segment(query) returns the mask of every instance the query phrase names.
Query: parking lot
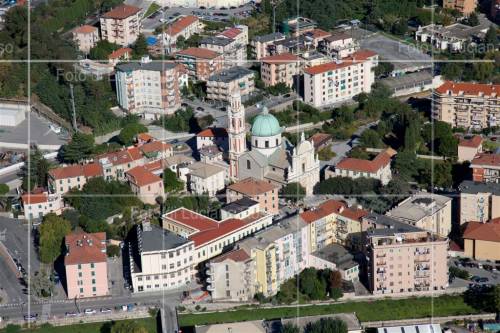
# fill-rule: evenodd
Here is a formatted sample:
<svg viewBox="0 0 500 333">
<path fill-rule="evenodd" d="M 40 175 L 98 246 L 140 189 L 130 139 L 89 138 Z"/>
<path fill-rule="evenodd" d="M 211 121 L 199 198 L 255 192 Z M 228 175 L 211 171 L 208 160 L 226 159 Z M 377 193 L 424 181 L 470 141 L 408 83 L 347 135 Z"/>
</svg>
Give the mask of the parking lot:
<svg viewBox="0 0 500 333">
<path fill-rule="evenodd" d="M 470 283 L 475 284 L 489 285 L 493 285 L 500 284 L 500 262 L 484 262 L 464 259 L 452 258 L 449 263 L 449 267 L 453 266 L 466 271 L 470 274 L 471 278 Z"/>
</svg>

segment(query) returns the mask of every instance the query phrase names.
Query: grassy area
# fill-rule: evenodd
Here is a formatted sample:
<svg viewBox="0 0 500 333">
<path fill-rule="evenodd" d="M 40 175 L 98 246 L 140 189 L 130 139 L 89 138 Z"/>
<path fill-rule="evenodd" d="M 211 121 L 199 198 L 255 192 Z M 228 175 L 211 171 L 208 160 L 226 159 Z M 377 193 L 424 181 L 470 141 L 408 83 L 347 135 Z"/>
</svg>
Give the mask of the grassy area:
<svg viewBox="0 0 500 333">
<path fill-rule="evenodd" d="M 59 326 L 43 325 L 35 328 L 27 329 L 22 329 L 18 332 L 22 333 L 26 333 L 30 332 L 37 333 L 69 333 L 67 332 L 76 333 L 107 333 L 111 332 L 111 328 L 114 322 L 104 322 L 100 323 L 80 324 L 65 326 Z M 148 333 L 158 333 L 156 319 L 152 318 L 136 319 L 135 321 L 139 323 L 146 328 Z M 8 333 L 7 329 L 1 329 L 0 333 Z M 133 320 L 127 320 L 127 322 L 131 322 Z"/>
<path fill-rule="evenodd" d="M 335 313 L 341 313 L 356 312 L 359 318 L 362 322 L 371 321 L 379 321 L 403 319 L 471 314 L 480 312 L 464 303 L 462 296 L 450 296 L 446 295 L 433 298 L 429 297 L 411 298 L 398 300 L 384 299 L 375 301 L 355 302 L 351 302 L 336 304 L 307 306 L 298 308 L 293 306 L 281 308 L 270 308 L 266 309 L 252 308 L 242 309 L 229 312 L 222 312 L 199 314 L 182 314 L 179 319 L 181 326 L 187 326 L 216 323 L 241 321 L 270 319 L 284 317 L 323 315 Z"/>
<path fill-rule="evenodd" d="M 147 17 L 151 15 L 155 12 L 159 10 L 162 7 L 155 2 L 153 2 L 148 9 L 144 15 L 144 17 Z"/>
<path fill-rule="evenodd" d="M 318 152 L 318 158 L 323 161 L 328 161 L 336 156 L 336 153 L 332 151 L 332 144 L 329 144 Z"/>
</svg>

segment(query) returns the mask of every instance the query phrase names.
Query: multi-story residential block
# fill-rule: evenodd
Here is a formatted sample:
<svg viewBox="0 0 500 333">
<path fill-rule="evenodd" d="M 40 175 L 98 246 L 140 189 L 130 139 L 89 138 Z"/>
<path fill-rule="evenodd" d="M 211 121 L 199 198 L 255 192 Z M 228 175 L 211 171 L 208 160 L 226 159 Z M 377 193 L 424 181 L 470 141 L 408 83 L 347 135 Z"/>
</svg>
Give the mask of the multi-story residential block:
<svg viewBox="0 0 500 333">
<path fill-rule="evenodd" d="M 61 214 L 63 206 L 63 201 L 61 195 L 50 195 L 45 192 L 41 193 L 30 193 L 24 194 L 21 198 L 23 205 L 25 218 L 32 219 L 41 218 L 45 215 L 50 213 Z"/>
<path fill-rule="evenodd" d="M 203 30 L 204 26 L 197 16 L 190 15 L 184 16 L 178 19 L 174 22 L 170 24 L 165 28 L 164 33 L 167 39 L 165 45 L 168 45 L 168 43 L 176 44 L 178 38 L 182 36 L 184 39 L 188 39 L 192 36 L 196 34 L 200 34 Z"/>
<path fill-rule="evenodd" d="M 399 221 L 387 216 L 371 213 L 363 218 L 363 222 L 369 227 L 366 233 L 366 252 L 368 259 L 368 278 L 370 291 L 374 294 L 399 294 L 443 290 L 448 286 L 448 268 L 447 263 L 448 239 L 435 235 L 416 227 Z"/>
<path fill-rule="evenodd" d="M 137 39 L 141 31 L 140 15 L 141 9 L 133 6 L 123 4 L 114 8 L 110 11 L 101 16 L 100 20 L 101 34 L 102 39 L 118 45 L 127 46 L 133 44 Z"/>
<path fill-rule="evenodd" d="M 251 41 L 250 44 L 252 55 L 256 60 L 260 60 L 260 59 L 268 56 L 275 53 L 275 47 L 274 42 L 285 40 L 286 36 L 278 32 L 254 37 Z"/>
<path fill-rule="evenodd" d="M 482 145 L 483 140 L 481 136 L 477 135 L 472 136 L 474 137 L 468 138 L 464 138 L 459 141 L 458 148 L 458 162 L 472 161 L 476 155 L 483 152 Z"/>
<path fill-rule="evenodd" d="M 88 54 L 93 47 L 95 46 L 100 39 L 99 36 L 98 28 L 93 26 L 87 25 L 83 25 L 71 30 L 72 34 L 73 40 L 80 51 Z"/>
<path fill-rule="evenodd" d="M 314 30 L 317 26 L 317 22 L 311 19 L 299 16 L 285 20 L 281 23 L 281 30 L 284 34 L 289 35 L 293 37 L 298 37 L 298 36 Z"/>
<path fill-rule="evenodd" d="M 249 44 L 248 35 L 248 26 L 244 25 L 235 25 L 234 27 L 230 27 L 225 29 L 222 33 L 218 34 L 217 36 L 235 40 L 240 46 L 245 48 L 246 50 L 246 46 Z M 245 60 L 246 58 L 246 53 L 245 55 Z"/>
<path fill-rule="evenodd" d="M 500 217 L 500 189 L 496 183 L 482 183 L 465 180 L 459 185 L 460 199 L 460 225 L 470 221 L 485 222 Z"/>
<path fill-rule="evenodd" d="M 378 63 L 378 55 L 372 51 L 364 50 L 359 50 L 348 57 L 338 61 L 306 68 L 304 70 L 304 101 L 316 107 L 322 107 L 349 100 L 360 93 L 369 93 L 374 82 L 374 74 L 373 69 Z"/>
<path fill-rule="evenodd" d="M 235 66 L 221 71 L 210 76 L 207 81 L 207 98 L 213 100 L 220 101 L 228 103 L 232 94 L 237 91 L 243 99 L 255 91 L 255 85 L 254 81 L 255 73 L 245 67 Z"/>
<path fill-rule="evenodd" d="M 188 166 L 189 170 L 188 179 L 188 188 L 192 193 L 201 194 L 199 195 L 205 194 L 210 196 L 214 196 L 218 192 L 224 189 L 225 185 L 225 170 L 221 167 L 211 164 L 200 162 L 196 162 Z"/>
<path fill-rule="evenodd" d="M 450 233 L 452 228 L 452 199 L 445 196 L 421 192 L 415 194 L 404 200 L 395 207 L 386 213 L 386 215 L 408 224 L 415 226 L 443 237 L 447 237 Z"/>
<path fill-rule="evenodd" d="M 317 48 L 321 42 L 332 35 L 330 32 L 325 31 L 321 29 L 316 28 L 311 31 L 304 33 L 304 35 L 310 42 L 314 48 Z"/>
<path fill-rule="evenodd" d="M 119 62 L 123 61 L 127 61 L 131 59 L 133 51 L 132 48 L 128 47 L 124 47 L 114 51 L 108 55 L 108 63 L 111 65 L 116 66 Z"/>
<path fill-rule="evenodd" d="M 472 160 L 470 166 L 472 170 L 472 180 L 477 182 L 494 183 L 500 183 L 500 154 L 486 153 L 482 153 L 477 155 Z"/>
<path fill-rule="evenodd" d="M 180 90 L 183 85 L 187 84 L 187 73 L 181 64 L 165 62 L 152 62 L 148 57 L 144 57 L 141 62 L 127 62 L 116 66 L 116 87 L 118 102 L 120 107 L 134 114 L 138 114 L 147 119 L 157 119 L 163 115 L 173 113 L 181 106 L 181 94 Z"/>
<path fill-rule="evenodd" d="M 224 56 L 216 52 L 202 48 L 189 48 L 175 53 L 176 61 L 183 64 L 187 69 L 189 78 L 201 81 L 206 81 L 209 77 L 223 68 Z"/>
<path fill-rule="evenodd" d="M 345 249 L 342 245 L 336 244 L 331 244 L 314 252 L 310 255 L 309 265 L 318 269 L 326 269 L 335 270 L 340 272 L 343 280 L 350 281 L 355 281 L 359 280 L 360 266 L 354 259 L 354 256 Z"/>
<path fill-rule="evenodd" d="M 220 212 L 222 220 L 231 218 L 242 219 L 254 214 L 260 213 L 260 207 L 258 202 L 247 197 L 242 197 L 242 198 L 231 202 L 226 204 L 221 208 Z"/>
<path fill-rule="evenodd" d="M 485 223 L 477 222 L 468 222 L 463 235 L 464 245 L 464 254 L 468 257 L 477 260 L 489 260 L 493 261 L 500 260 L 500 219 L 496 218 Z"/>
<path fill-rule="evenodd" d="M 236 40 L 231 38 L 212 36 L 210 36 L 205 38 L 200 41 L 200 47 L 223 55 L 223 68 L 229 68 L 235 66 L 241 66 L 245 64 L 246 56 L 246 45 L 241 44 Z"/>
<path fill-rule="evenodd" d="M 335 177 L 348 177 L 354 179 L 362 177 L 378 179 L 384 185 L 388 184 L 392 178 L 392 174 L 390 166 L 391 160 L 395 153 L 396 152 L 389 148 L 379 153 L 376 157 L 371 160 L 366 160 L 355 158 L 344 158 L 334 167 L 334 171 L 327 170 L 326 178 Z"/>
<path fill-rule="evenodd" d="M 480 129 L 498 125 L 498 120 L 500 116 L 500 100 L 498 93 L 500 90 L 500 85 L 461 82 L 461 83 L 447 81 L 433 92 L 433 102 L 432 117 L 437 120 L 443 121 L 448 123 L 453 127 L 458 127 Z"/>
<path fill-rule="evenodd" d="M 194 268 L 195 264 L 194 251 L 194 243 L 190 240 L 151 224 L 148 222 L 141 225 L 136 225 L 136 233 L 133 241 L 129 243 L 130 273 L 134 292 L 148 292 L 168 289 L 179 288 L 185 286 L 194 278 Z"/>
<path fill-rule="evenodd" d="M 210 146 L 216 146 L 221 148 L 227 151 L 228 145 L 228 134 L 226 129 L 221 127 L 214 127 L 208 128 L 203 130 L 196 135 L 196 146 L 198 151 L 205 147 Z"/>
<path fill-rule="evenodd" d="M 81 190 L 90 178 L 103 176 L 103 170 L 100 164 L 95 162 L 90 164 L 80 165 L 81 164 L 64 166 L 49 170 L 48 175 L 48 188 L 50 193 L 53 194 L 63 195 L 72 189 L 76 189 Z"/>
<path fill-rule="evenodd" d="M 300 65 L 298 56 L 288 53 L 279 54 L 261 58 L 261 78 L 266 87 L 275 85 L 279 83 L 285 83 L 289 87 L 294 86 L 299 70 Z"/>
<path fill-rule="evenodd" d="M 252 178 L 247 178 L 229 185 L 226 190 L 226 199 L 228 203 L 233 202 L 242 198 L 246 197 L 256 201 L 259 203 L 261 211 L 273 215 L 279 214 L 279 197 L 278 199 L 279 186 L 265 181 Z"/>
<path fill-rule="evenodd" d="M 160 197 L 163 198 L 165 197 L 164 186 L 163 180 L 145 167 L 146 166 L 138 166 L 129 170 L 125 174 L 132 191 L 142 202 L 153 205 L 156 204 L 156 198 Z"/>
<path fill-rule="evenodd" d="M 106 243 L 106 233 L 102 232 L 96 233 L 90 233 L 78 232 L 69 234 L 65 238 L 66 253 L 64 259 L 67 291 L 67 295 L 69 299 L 103 296 L 109 295 L 107 262 Z"/>
<path fill-rule="evenodd" d="M 346 31 L 342 31 L 331 35 L 326 37 L 318 43 L 318 49 L 322 52 L 336 59 L 341 59 L 345 58 L 354 53 L 359 49 L 359 44 L 354 40 L 353 36 Z"/>
<path fill-rule="evenodd" d="M 242 219 L 231 218 L 220 221 L 215 220 L 190 210 L 184 208 L 180 208 L 163 215 L 163 228 L 175 233 L 180 236 L 194 241 L 195 247 L 194 262 L 198 264 L 210 259 L 220 254 L 228 247 L 238 241 L 272 224 L 272 216 L 261 212 L 250 215 L 246 218 Z"/>
<path fill-rule="evenodd" d="M 477 0 L 444 0 L 443 3 L 443 8 L 447 9 L 456 10 L 465 16 L 468 16 L 475 11 L 477 4 Z"/>
</svg>

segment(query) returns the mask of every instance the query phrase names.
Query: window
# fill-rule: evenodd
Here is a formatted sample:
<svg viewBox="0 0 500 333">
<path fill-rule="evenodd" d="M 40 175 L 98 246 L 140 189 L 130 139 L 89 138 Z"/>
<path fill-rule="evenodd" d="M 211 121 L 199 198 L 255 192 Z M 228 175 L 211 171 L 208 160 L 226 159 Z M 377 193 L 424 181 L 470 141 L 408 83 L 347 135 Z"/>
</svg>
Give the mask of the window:
<svg viewBox="0 0 500 333">
<path fill-rule="evenodd" d="M 246 164 L 247 169 L 251 169 L 251 163 L 249 159 L 248 161 L 247 159 Z"/>
<path fill-rule="evenodd" d="M 91 268 L 95 268 L 95 267 L 94 263 L 91 263 L 90 266 Z"/>
<path fill-rule="evenodd" d="M 265 148 L 269 148 L 269 142 L 267 139 L 265 142 Z"/>
</svg>

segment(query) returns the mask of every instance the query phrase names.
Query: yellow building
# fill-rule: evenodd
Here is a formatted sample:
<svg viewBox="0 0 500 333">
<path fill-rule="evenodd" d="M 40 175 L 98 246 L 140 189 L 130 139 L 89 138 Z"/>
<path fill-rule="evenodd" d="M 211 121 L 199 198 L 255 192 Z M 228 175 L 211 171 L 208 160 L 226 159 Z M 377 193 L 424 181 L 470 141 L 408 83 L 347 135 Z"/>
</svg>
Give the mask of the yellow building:
<svg viewBox="0 0 500 333">
<path fill-rule="evenodd" d="M 466 256 L 479 260 L 500 260 L 500 218 L 485 223 L 475 222 L 470 222 L 468 223 L 463 235 L 464 243 L 464 251 Z"/>
</svg>

